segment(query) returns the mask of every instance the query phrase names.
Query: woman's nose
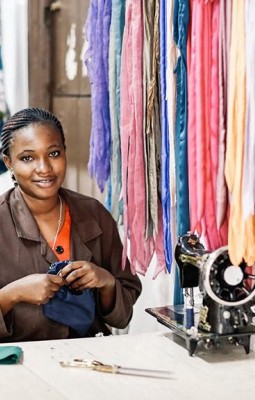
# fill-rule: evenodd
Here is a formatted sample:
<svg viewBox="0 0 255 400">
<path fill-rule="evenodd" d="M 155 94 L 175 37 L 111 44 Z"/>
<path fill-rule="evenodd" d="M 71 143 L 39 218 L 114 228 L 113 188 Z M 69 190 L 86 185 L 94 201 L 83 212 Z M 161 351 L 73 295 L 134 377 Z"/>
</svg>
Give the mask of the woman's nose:
<svg viewBox="0 0 255 400">
<path fill-rule="evenodd" d="M 36 172 L 41 173 L 46 173 L 52 170 L 52 166 L 49 159 L 45 159 L 43 158 L 39 160 L 38 159 L 36 166 Z"/>
</svg>

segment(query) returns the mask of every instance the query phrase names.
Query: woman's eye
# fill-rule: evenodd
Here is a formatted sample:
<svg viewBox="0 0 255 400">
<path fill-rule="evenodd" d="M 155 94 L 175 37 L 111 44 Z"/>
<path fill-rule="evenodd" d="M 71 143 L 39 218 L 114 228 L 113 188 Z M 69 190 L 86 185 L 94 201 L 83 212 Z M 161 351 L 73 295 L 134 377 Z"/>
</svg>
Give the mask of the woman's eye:
<svg viewBox="0 0 255 400">
<path fill-rule="evenodd" d="M 61 152 L 57 150 L 55 151 L 54 151 L 50 153 L 50 157 L 58 157 L 60 153 Z"/>
<path fill-rule="evenodd" d="M 34 159 L 30 156 L 24 156 L 24 158 L 23 156 L 21 160 L 27 162 L 31 161 Z"/>
</svg>

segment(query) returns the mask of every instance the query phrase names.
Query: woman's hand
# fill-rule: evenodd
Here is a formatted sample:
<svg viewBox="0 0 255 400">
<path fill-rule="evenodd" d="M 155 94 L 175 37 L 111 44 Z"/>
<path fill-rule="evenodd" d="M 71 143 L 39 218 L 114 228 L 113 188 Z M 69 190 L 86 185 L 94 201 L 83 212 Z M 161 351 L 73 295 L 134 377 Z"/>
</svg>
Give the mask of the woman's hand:
<svg viewBox="0 0 255 400">
<path fill-rule="evenodd" d="M 59 276 L 52 275 L 48 274 L 32 274 L 12 282 L 0 290 L 0 306 L 4 315 L 17 304 L 21 302 L 29 303 L 38 305 L 47 303 L 55 294 L 55 292 L 59 290 L 61 286 L 65 284 L 64 280 Z"/>
<path fill-rule="evenodd" d="M 97 288 L 101 289 L 110 290 L 115 286 L 115 281 L 114 277 L 110 273 L 110 272 L 90 262 L 82 261 L 76 261 L 72 262 L 63 268 L 59 274 L 59 276 L 63 277 L 66 283 L 74 289 L 81 290 L 89 288 Z"/>
<path fill-rule="evenodd" d="M 63 279 L 59 276 L 47 274 L 33 274 L 25 277 L 16 281 L 16 289 L 19 293 L 19 302 L 24 302 L 34 304 L 44 304 L 48 302 L 50 298 L 54 297 L 55 294 L 60 288 L 64 283 Z"/>
<path fill-rule="evenodd" d="M 99 289 L 99 293 L 102 307 L 104 312 L 108 312 L 112 307 L 114 303 L 115 299 L 115 279 L 111 273 L 103 268 L 99 267 L 91 262 L 83 261 L 76 261 L 70 263 L 62 269 L 59 275 L 64 278 L 66 283 L 73 289 L 78 290 L 91 289 L 95 288 Z"/>
</svg>

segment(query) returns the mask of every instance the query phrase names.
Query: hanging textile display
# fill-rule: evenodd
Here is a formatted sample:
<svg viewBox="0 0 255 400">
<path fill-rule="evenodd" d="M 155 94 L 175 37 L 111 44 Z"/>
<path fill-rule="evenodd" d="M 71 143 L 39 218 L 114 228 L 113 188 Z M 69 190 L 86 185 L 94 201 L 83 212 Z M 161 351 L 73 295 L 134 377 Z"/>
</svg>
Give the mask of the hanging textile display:
<svg viewBox="0 0 255 400">
<path fill-rule="evenodd" d="M 255 18 L 255 11 L 254 2 L 251 0 L 246 0 L 245 7 L 245 38 L 246 42 L 245 53 L 246 77 L 246 106 L 245 129 L 245 141 L 244 154 L 243 171 L 242 194 L 242 200 L 243 218 L 246 219 L 250 216 L 255 214 L 255 174 L 250 173 L 254 170 L 255 150 L 255 99 L 254 95 L 255 85 L 255 34 L 254 26 Z"/>
<path fill-rule="evenodd" d="M 242 212 L 241 199 L 243 159 L 245 124 L 245 103 L 246 99 L 245 92 L 245 39 L 244 10 L 244 2 L 240 2 L 233 0 L 231 39 L 230 56 L 228 113 L 227 136 L 226 163 L 225 168 L 227 182 L 231 198 L 230 216 L 229 223 L 229 249 L 232 261 L 237 265 L 241 262 L 243 253 L 245 248 L 245 224 L 242 217 Z M 236 31 L 238 25 L 238 35 Z M 238 231 L 236 228 L 238 225 Z"/>
<path fill-rule="evenodd" d="M 161 27 L 160 31 L 165 30 L 165 56 L 166 60 L 165 71 L 166 98 L 167 128 L 164 132 L 162 127 L 162 204 L 163 212 L 164 234 L 164 244 L 167 268 L 169 272 L 176 270 L 177 265 L 172 254 L 177 242 L 176 225 L 176 179 L 175 156 L 175 121 L 176 99 L 176 84 L 174 71 L 177 61 L 177 55 L 178 49 L 175 44 L 173 36 L 173 22 L 174 0 L 166 1 L 163 9 L 163 3 L 160 8 L 161 22 L 165 24 L 165 28 Z M 173 270 L 171 266 L 171 259 L 173 262 Z M 171 244 L 167 241 L 171 239 Z M 162 120 L 163 118 L 163 109 L 162 111 Z"/>
<path fill-rule="evenodd" d="M 233 264 L 239 264 L 244 259 L 249 266 L 255 264 L 255 176 L 252 171 L 255 154 L 255 95 L 255 32 L 253 28 L 255 13 L 253 1 L 223 0 L 125 0 L 100 1 L 92 0 L 87 30 L 90 43 L 87 59 L 92 85 L 92 123 L 90 169 L 102 190 L 109 177 L 109 205 L 115 219 L 124 226 L 123 257 L 129 256 L 132 271 L 145 275 L 154 255 L 156 260 L 153 278 L 162 272 L 174 272 L 174 304 L 183 303 L 183 292 L 180 286 L 178 269 L 175 264 L 173 254 L 177 238 L 190 231 L 199 235 L 208 250 L 214 250 L 228 243 L 230 258 Z M 101 74 L 104 65 L 107 74 Z"/>
<path fill-rule="evenodd" d="M 145 190 L 143 142 L 142 138 L 143 130 L 143 119 L 142 68 L 142 62 L 141 55 L 143 51 L 142 8 L 141 1 L 130 1 L 127 5 L 126 12 L 125 29 L 123 39 L 123 44 L 121 72 L 121 140 L 122 162 L 122 184 L 124 208 L 124 242 L 123 261 L 128 253 L 128 237 L 131 242 L 130 255 L 131 267 L 133 271 L 138 271 L 143 274 L 146 266 L 150 263 L 153 251 L 151 239 L 145 241 Z M 144 241 L 144 246 L 140 246 Z"/>
<path fill-rule="evenodd" d="M 143 0 L 143 5 L 143 99 L 144 110 L 143 125 L 143 137 L 144 149 L 145 171 L 146 209 L 145 239 L 151 238 L 153 242 L 153 251 L 155 250 L 157 264 L 154 273 L 154 279 L 165 267 L 165 261 L 163 243 L 163 223 L 162 218 L 161 195 L 162 186 L 161 181 L 161 155 L 162 149 L 160 110 L 160 82 L 159 59 L 160 61 L 159 46 L 160 31 L 159 22 L 159 10 L 160 4 L 159 0 L 147 1 Z M 147 265 L 145 271 L 149 268 Z"/>
<path fill-rule="evenodd" d="M 161 170 L 160 151 L 161 153 L 160 132 L 160 117 L 159 94 L 160 90 L 159 85 L 159 71 L 158 67 L 159 63 L 159 0 L 143 0 L 143 90 L 143 104 L 144 108 L 143 113 L 143 137 L 144 147 L 145 169 L 146 199 L 146 237 L 150 237 L 153 233 L 154 229 L 158 230 L 158 193 L 160 189 L 158 183 L 159 182 L 158 175 Z"/>
<path fill-rule="evenodd" d="M 187 82 L 187 54 L 186 52 L 189 16 L 189 4 L 188 0 L 175 0 L 174 7 L 174 39 L 176 44 L 180 51 L 175 70 L 176 78 L 176 112 L 175 137 L 176 176 L 177 208 L 177 224 L 178 236 L 186 233 L 190 226 L 189 217 L 188 180 L 187 157 L 187 132 L 188 112 L 187 103 L 188 99 Z"/>
<path fill-rule="evenodd" d="M 176 110 L 175 133 L 175 147 L 176 169 L 176 199 L 177 221 L 177 235 L 179 236 L 185 234 L 190 228 L 189 213 L 188 182 L 187 148 L 187 133 L 188 114 L 187 70 L 187 42 L 189 15 L 189 0 L 175 0 L 174 5 L 174 10 L 173 29 L 175 43 L 179 50 L 179 56 L 177 60 L 177 64 L 175 69 L 176 79 Z M 179 304 L 183 303 L 183 295 L 179 285 L 179 278 L 178 269 L 176 269 L 175 280 L 174 304 Z"/>
<path fill-rule="evenodd" d="M 143 51 L 142 8 L 141 1 L 129 1 L 126 8 L 125 30 L 124 30 L 122 54 L 121 75 L 121 141 L 122 163 L 122 185 L 124 209 L 124 240 L 123 261 L 128 253 L 128 237 L 131 243 L 130 250 L 130 257 L 131 267 L 134 272 L 138 271 L 143 274 L 146 265 L 150 263 L 153 251 L 152 246 L 152 242 L 150 239 L 145 242 L 145 189 L 143 143 L 142 137 L 143 129 L 143 110 L 142 77 L 142 62 L 141 55 Z M 144 243 L 143 247 L 140 243 Z"/>
<path fill-rule="evenodd" d="M 164 244 L 166 264 L 167 269 L 170 273 L 172 264 L 172 249 L 171 226 L 171 218 L 170 214 L 171 208 L 170 183 L 170 151 L 168 117 L 166 84 L 167 50 L 168 50 L 167 43 L 167 22 L 166 18 L 169 14 L 167 12 L 167 2 L 164 0 L 160 0 L 160 56 L 161 100 L 161 124 L 162 146 L 162 194 L 161 196 L 162 200 L 164 232 Z"/>
<path fill-rule="evenodd" d="M 213 250 L 225 244 L 227 240 L 227 232 L 225 225 L 225 216 L 218 222 L 222 225 L 217 226 L 217 204 L 216 200 L 217 184 L 217 177 L 220 181 L 218 160 L 219 152 L 219 57 L 219 28 L 220 16 L 219 0 L 209 1 L 192 0 L 191 5 L 191 22 L 190 26 L 191 32 L 189 43 L 188 81 L 189 87 L 189 121 L 188 125 L 189 185 L 191 230 L 196 231 L 205 238 L 207 248 Z M 221 171 L 224 175 L 223 168 Z"/>
<path fill-rule="evenodd" d="M 109 34 L 111 18 L 111 0 L 91 0 L 89 10 L 89 14 L 85 26 L 85 36 L 88 43 L 88 47 L 85 56 L 85 64 L 87 68 L 88 74 L 91 84 L 91 95 L 92 123 L 90 143 L 89 171 L 91 176 L 96 179 L 100 190 L 103 191 L 110 172 L 110 162 L 111 144 L 109 98 L 109 67 L 108 63 L 109 57 Z"/>
<path fill-rule="evenodd" d="M 109 46 L 109 96 L 110 112 L 111 134 L 111 145 L 110 168 L 110 181 L 108 189 L 108 195 L 110 199 L 108 204 L 108 208 L 111 212 L 114 218 L 119 224 L 122 223 L 123 207 L 123 202 L 121 198 L 121 190 L 122 186 L 121 173 L 121 161 L 120 138 L 120 77 L 121 61 L 122 43 L 125 20 L 125 8 L 126 0 L 112 0 L 112 7 L 110 31 Z"/>
<path fill-rule="evenodd" d="M 246 122 L 249 117 L 246 113 L 248 106 L 246 96 L 246 81 L 245 28 L 245 6 L 247 3 L 233 0 L 231 40 L 230 57 L 228 115 L 227 140 L 226 161 L 225 169 L 227 182 L 231 198 L 230 199 L 231 205 L 230 210 L 228 243 L 230 256 L 233 263 L 239 265 L 243 258 L 249 265 L 253 265 L 255 261 L 255 255 L 254 215 L 250 215 L 245 219 L 242 204 L 242 188 L 245 142 Z M 236 30 L 238 25 L 238 34 Z M 244 189 L 249 191 L 249 188 Z"/>
<path fill-rule="evenodd" d="M 153 235 L 146 238 L 146 213 L 145 206 L 146 202 L 145 179 L 145 165 L 143 131 L 143 64 L 141 55 L 143 54 L 143 36 L 142 1 L 128 1 L 126 9 L 126 14 L 125 27 L 123 39 L 121 81 L 121 141 L 122 163 L 122 185 L 124 208 L 124 246 L 123 259 L 129 254 L 132 270 L 140 273 L 144 275 L 150 263 L 155 250 L 157 254 L 157 261 L 156 274 L 164 268 L 163 246 L 157 245 L 158 234 L 156 238 L 156 246 Z"/>
<path fill-rule="evenodd" d="M 231 31 L 232 0 L 225 2 L 225 0 L 220 0 L 219 43 L 219 135 L 218 142 L 219 146 L 218 151 L 218 166 L 216 182 L 216 213 L 217 229 L 220 235 L 221 243 L 226 245 L 227 241 L 228 220 L 229 204 L 228 193 L 224 171 L 225 167 L 226 141 L 227 119 L 227 101 L 228 92 L 227 87 L 228 83 L 229 55 Z"/>
</svg>

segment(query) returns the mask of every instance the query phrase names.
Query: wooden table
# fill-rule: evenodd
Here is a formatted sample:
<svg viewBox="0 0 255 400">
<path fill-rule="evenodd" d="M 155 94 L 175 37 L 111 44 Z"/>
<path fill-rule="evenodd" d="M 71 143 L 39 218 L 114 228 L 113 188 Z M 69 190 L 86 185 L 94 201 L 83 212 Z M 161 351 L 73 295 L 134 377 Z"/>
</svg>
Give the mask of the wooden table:
<svg viewBox="0 0 255 400">
<path fill-rule="evenodd" d="M 113 400 L 186 400 L 190 399 L 199 400 L 220 400 L 224 399 L 239 400 L 253 400 L 255 395 L 255 353 L 245 354 L 243 348 L 232 345 L 227 348 L 210 350 L 199 349 L 193 358 L 189 356 L 183 340 L 170 332 L 163 331 L 133 335 L 126 335 L 80 339 L 15 343 L 23 349 L 24 355 L 20 365 L 0 365 L 0 394 L 1 400 L 61 400 L 65 399 L 86 400 L 96 399 Z M 86 358 L 99 360 L 105 363 L 114 364 L 129 367 L 159 369 L 171 371 L 171 380 L 103 373 L 96 371 L 78 368 L 62 368 L 58 362 L 75 358 Z"/>
</svg>

